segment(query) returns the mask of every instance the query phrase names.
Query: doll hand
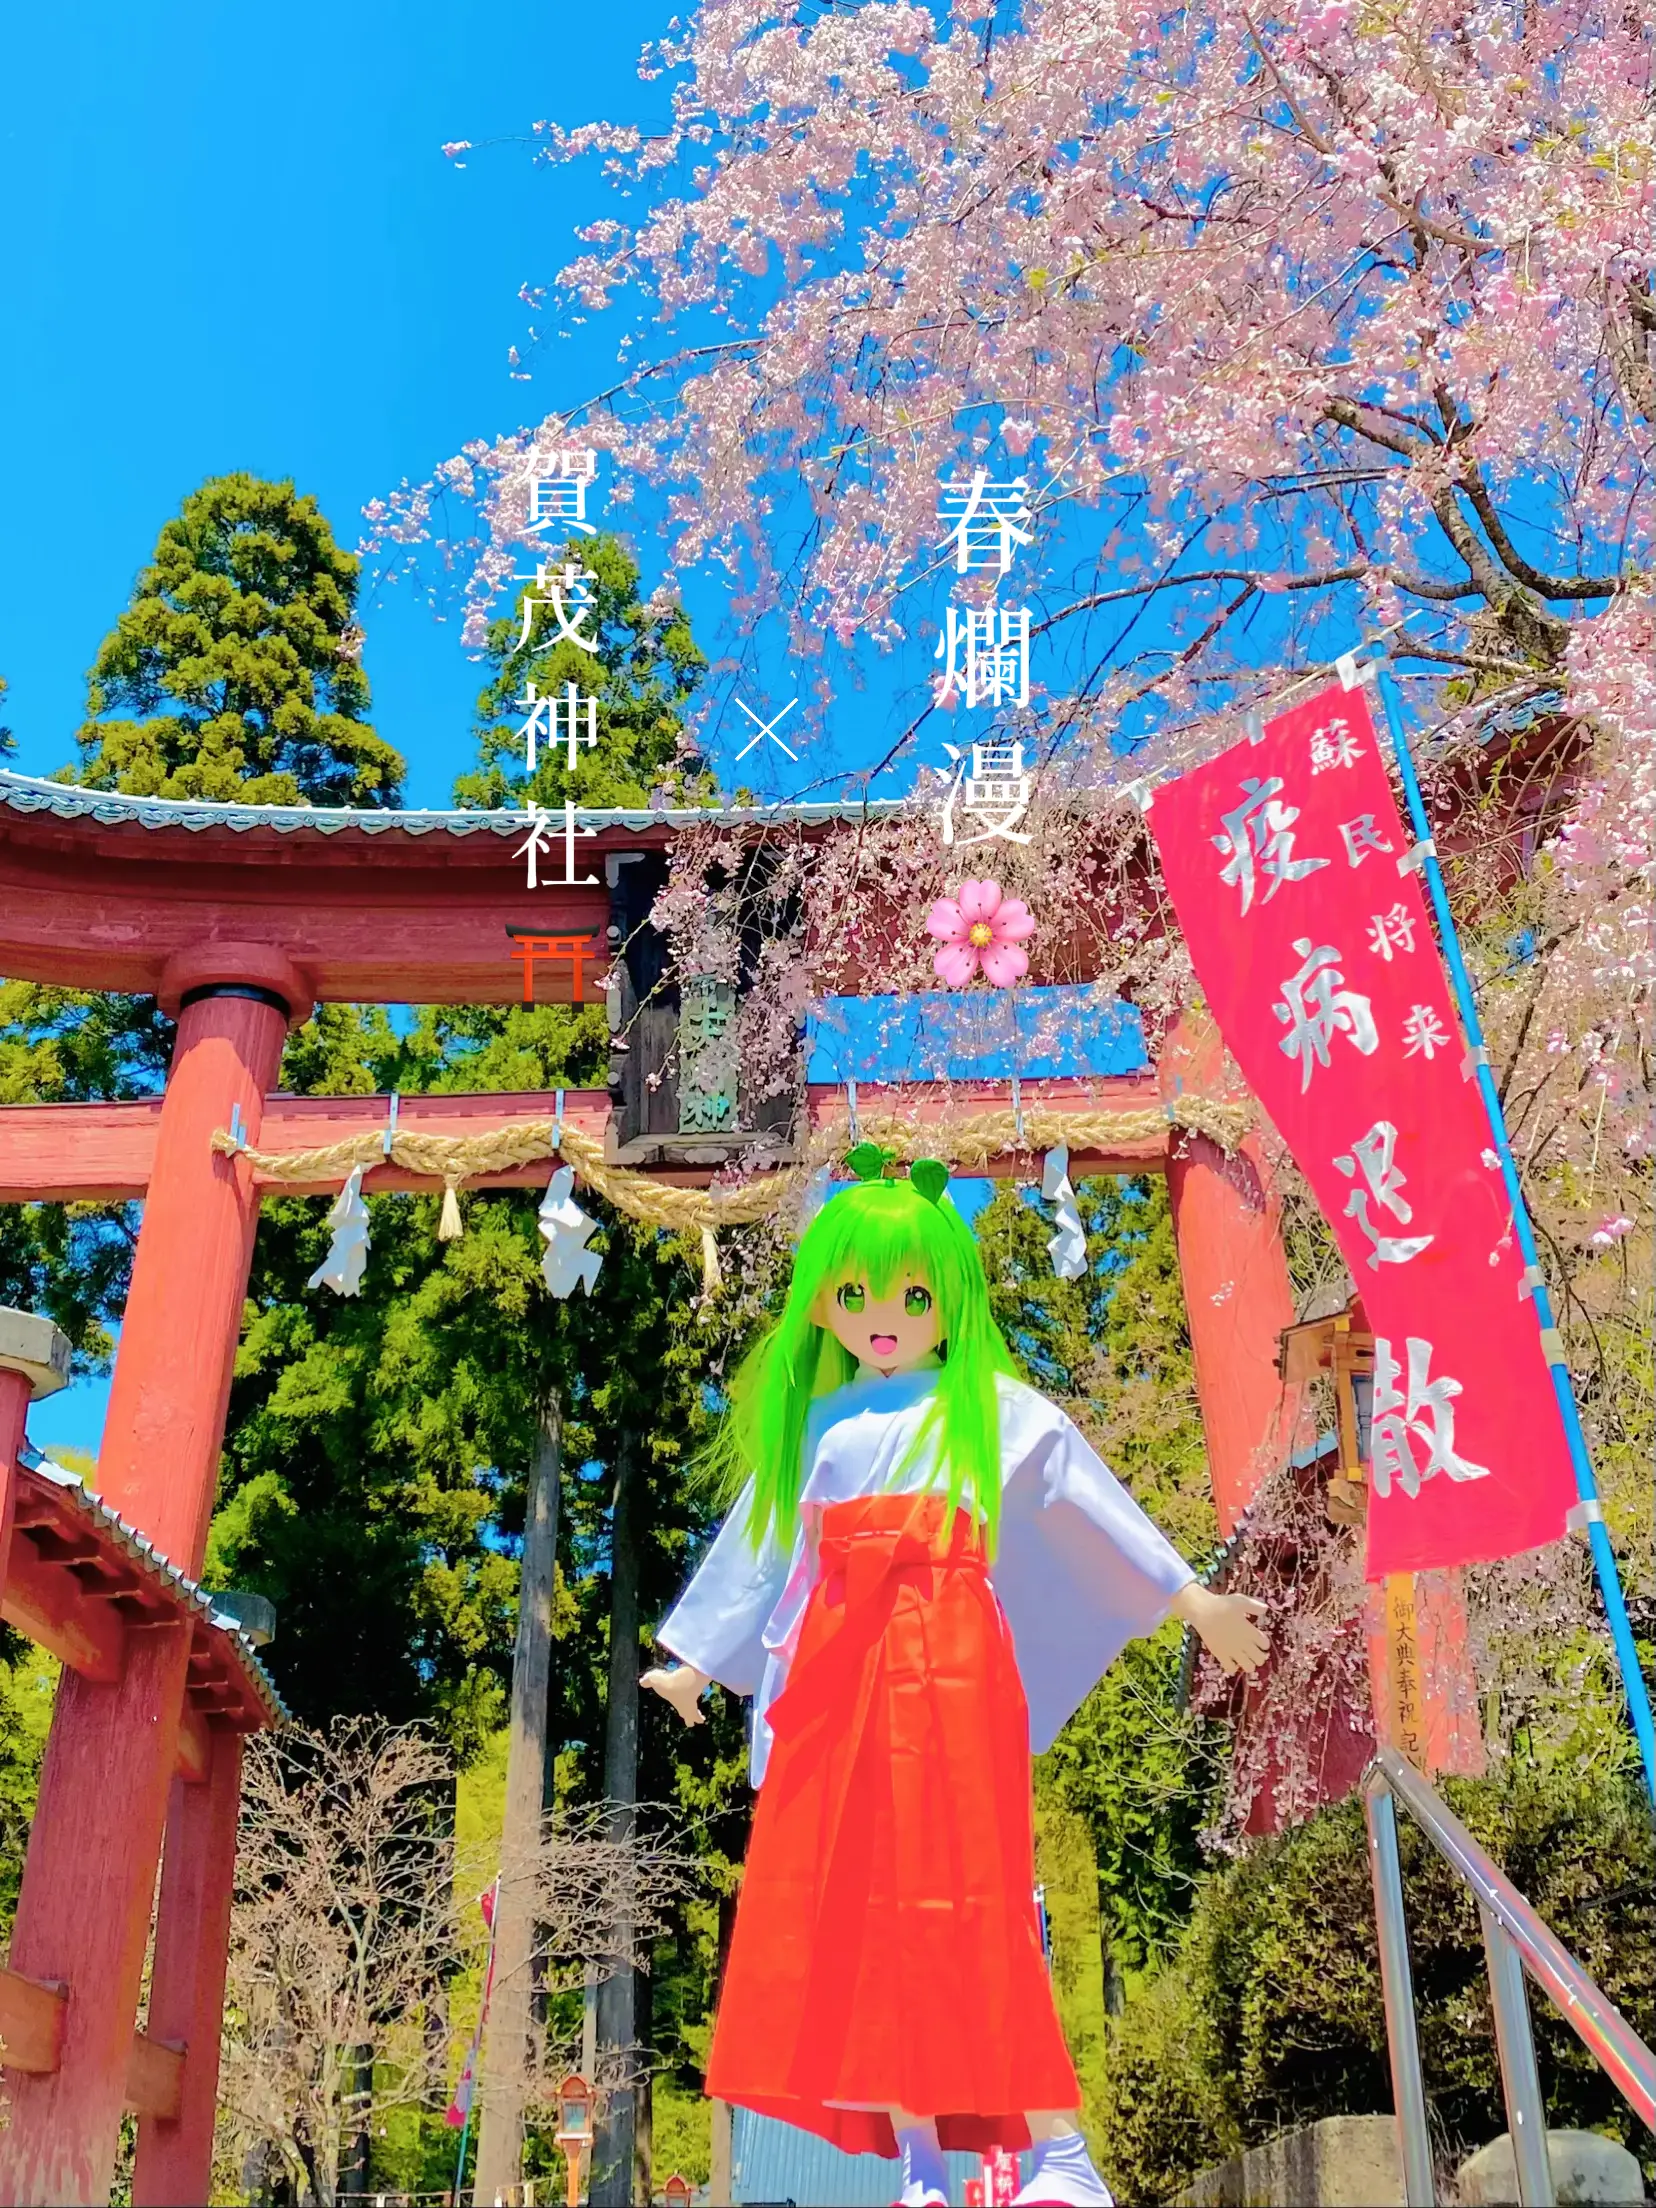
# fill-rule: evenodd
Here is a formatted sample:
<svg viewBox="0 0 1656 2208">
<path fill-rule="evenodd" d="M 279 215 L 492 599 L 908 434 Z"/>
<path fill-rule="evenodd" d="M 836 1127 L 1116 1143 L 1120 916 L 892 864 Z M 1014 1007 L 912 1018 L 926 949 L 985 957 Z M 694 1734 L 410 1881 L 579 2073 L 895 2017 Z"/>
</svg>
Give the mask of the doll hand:
<svg viewBox="0 0 1656 2208">
<path fill-rule="evenodd" d="M 1256 1671 L 1269 1653 L 1269 1638 L 1258 1622 L 1267 1614 L 1267 1605 L 1258 1598 L 1217 1594 L 1192 1580 L 1174 1599 L 1170 1609 L 1192 1626 L 1224 1674 Z"/>
<path fill-rule="evenodd" d="M 652 1669 L 641 1676 L 640 1685 L 656 1693 L 671 1704 L 687 1727 L 705 1723 L 705 1715 L 699 1705 L 701 1697 L 711 1683 L 709 1676 L 686 1664 L 676 1664 L 670 1667 Z"/>
</svg>

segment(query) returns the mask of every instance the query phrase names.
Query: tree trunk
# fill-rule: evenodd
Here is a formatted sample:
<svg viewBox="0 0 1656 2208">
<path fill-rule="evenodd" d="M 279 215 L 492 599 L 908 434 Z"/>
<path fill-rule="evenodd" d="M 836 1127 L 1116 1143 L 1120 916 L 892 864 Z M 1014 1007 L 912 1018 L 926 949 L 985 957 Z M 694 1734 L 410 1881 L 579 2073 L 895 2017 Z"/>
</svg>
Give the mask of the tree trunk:
<svg viewBox="0 0 1656 2208">
<path fill-rule="evenodd" d="M 611 1533 L 611 1613 L 604 1780 L 612 1837 L 629 1838 L 636 1825 L 639 1725 L 639 1588 L 642 1535 L 641 1486 L 638 1439 L 629 1432 L 618 1449 Z M 594 2146 L 591 2197 L 595 2208 L 627 2208 L 633 2197 L 637 2055 L 637 1976 L 632 1925 L 623 1921 L 613 1929 L 613 1961 L 598 1985 L 596 2027 L 599 2072 L 615 2077 Z"/>
<path fill-rule="evenodd" d="M 562 1404 L 555 1393 L 544 1408 L 541 1445 L 529 1476 L 512 1685 L 500 1880 L 495 1917 L 495 1979 L 483 2072 L 474 2197 L 487 2204 L 520 2182 L 526 2088 L 535 2060 L 534 1972 L 536 1897 L 535 1864 L 540 1844 L 551 1669 L 551 1616 L 555 1582 L 561 1474 Z"/>
<path fill-rule="evenodd" d="M 373 2098 L 374 2045 L 361 2043 L 347 2051 L 346 2061 L 352 2087 L 345 2099 L 343 2111 L 343 2143 L 338 2191 L 340 2201 L 366 2199 L 369 2189 L 371 2154 L 371 2114 Z"/>
<path fill-rule="evenodd" d="M 1106 1933 L 1102 1943 L 1103 2002 L 1106 2016 L 1120 2016 L 1125 2008 L 1126 1992 L 1125 1983 L 1117 1958 Z"/>
<path fill-rule="evenodd" d="M 635 1975 L 635 2029 L 639 2073 L 635 2090 L 633 2177 L 635 2201 L 647 2204 L 653 2201 L 653 1974 L 647 1966 L 639 1968 Z"/>
</svg>

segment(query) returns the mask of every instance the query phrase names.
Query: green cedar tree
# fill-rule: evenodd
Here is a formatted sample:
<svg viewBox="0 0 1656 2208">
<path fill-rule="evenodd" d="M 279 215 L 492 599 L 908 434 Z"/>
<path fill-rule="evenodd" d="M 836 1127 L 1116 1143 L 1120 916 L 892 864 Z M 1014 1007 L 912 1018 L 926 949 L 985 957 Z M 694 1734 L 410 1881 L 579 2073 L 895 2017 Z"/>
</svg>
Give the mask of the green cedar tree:
<svg viewBox="0 0 1656 2208">
<path fill-rule="evenodd" d="M 134 795 L 289 803 L 390 802 L 403 771 L 401 758 L 361 717 L 369 702 L 353 622 L 358 562 L 338 547 L 314 500 L 283 484 L 237 473 L 204 483 L 162 529 L 155 554 L 89 675 L 88 719 L 77 735 L 84 759 L 55 778 Z M 155 1092 L 164 1081 L 173 1027 L 149 999 L 0 980 L 0 1103 L 108 1100 Z M 124 1304 L 137 1219 L 134 1207 L 28 1205 L 0 1210 L 0 1301 L 45 1312 L 68 1332 L 82 1371 L 108 1358 L 111 1328 Z M 138 721 L 102 718 L 119 706 L 146 717 Z"/>
<path fill-rule="evenodd" d="M 282 483 L 237 473 L 209 480 L 185 499 L 179 514 L 163 526 L 151 561 L 137 579 L 131 603 L 103 643 L 88 677 L 87 721 L 76 734 L 83 762 L 62 778 L 137 795 L 264 804 L 394 805 L 405 762 L 364 718 L 369 701 L 354 613 L 360 563 L 338 547 L 315 500 Z"/>
</svg>

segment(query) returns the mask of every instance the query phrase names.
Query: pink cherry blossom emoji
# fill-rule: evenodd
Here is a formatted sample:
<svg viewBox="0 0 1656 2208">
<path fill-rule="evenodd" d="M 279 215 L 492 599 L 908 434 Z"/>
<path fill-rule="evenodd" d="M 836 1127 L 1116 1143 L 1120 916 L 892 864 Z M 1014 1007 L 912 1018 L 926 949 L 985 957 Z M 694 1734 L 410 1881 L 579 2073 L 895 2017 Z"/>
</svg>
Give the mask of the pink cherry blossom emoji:
<svg viewBox="0 0 1656 2208">
<path fill-rule="evenodd" d="M 962 881 L 956 898 L 939 898 L 932 906 L 926 922 L 928 931 L 944 944 L 934 955 L 934 971 L 947 986 L 964 987 L 980 970 L 993 986 L 1008 987 L 1025 977 L 1030 960 L 1019 945 L 1033 936 L 1037 927 L 1026 905 L 1018 899 L 1005 899 L 997 881 Z"/>
</svg>

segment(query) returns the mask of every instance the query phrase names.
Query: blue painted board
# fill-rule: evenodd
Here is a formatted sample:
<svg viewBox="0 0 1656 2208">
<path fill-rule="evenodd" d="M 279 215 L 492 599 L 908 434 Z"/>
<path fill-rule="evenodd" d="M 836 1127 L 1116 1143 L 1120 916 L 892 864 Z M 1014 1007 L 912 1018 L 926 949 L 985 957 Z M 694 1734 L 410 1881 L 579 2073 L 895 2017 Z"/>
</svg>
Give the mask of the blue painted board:
<svg viewBox="0 0 1656 2208">
<path fill-rule="evenodd" d="M 1144 1070 L 1149 1063 L 1138 1008 L 1085 987 L 1051 986 L 999 991 L 930 991 L 901 995 L 825 998 L 807 1021 L 808 1078 L 813 1082 L 1039 1078 L 1128 1075 Z"/>
</svg>

